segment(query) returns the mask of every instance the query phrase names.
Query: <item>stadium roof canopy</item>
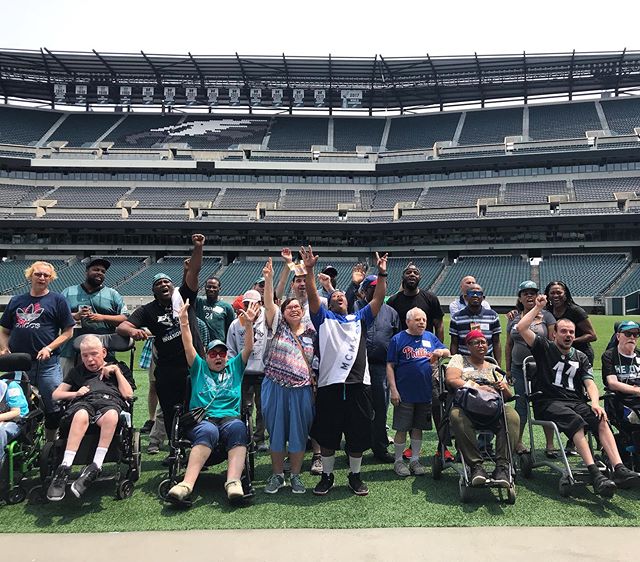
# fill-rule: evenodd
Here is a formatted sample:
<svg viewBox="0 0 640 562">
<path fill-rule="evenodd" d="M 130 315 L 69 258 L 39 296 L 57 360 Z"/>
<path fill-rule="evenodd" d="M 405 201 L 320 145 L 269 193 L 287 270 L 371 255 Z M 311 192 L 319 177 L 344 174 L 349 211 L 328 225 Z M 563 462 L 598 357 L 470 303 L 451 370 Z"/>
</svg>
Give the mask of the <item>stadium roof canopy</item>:
<svg viewBox="0 0 640 562">
<path fill-rule="evenodd" d="M 146 105 L 243 106 L 273 108 L 342 108 L 355 107 L 368 110 L 399 110 L 470 103 L 484 104 L 494 100 L 520 99 L 526 101 L 532 97 L 561 95 L 570 97 L 585 92 L 609 91 L 615 94 L 640 86 L 640 51 L 489 55 L 442 57 L 431 56 L 388 58 L 381 55 L 366 58 L 274 56 L 206 56 L 151 54 L 141 52 L 137 54 L 53 51 L 45 48 L 38 50 L 0 49 L 0 94 L 6 101 L 13 99 L 43 101 L 48 103 Z"/>
</svg>

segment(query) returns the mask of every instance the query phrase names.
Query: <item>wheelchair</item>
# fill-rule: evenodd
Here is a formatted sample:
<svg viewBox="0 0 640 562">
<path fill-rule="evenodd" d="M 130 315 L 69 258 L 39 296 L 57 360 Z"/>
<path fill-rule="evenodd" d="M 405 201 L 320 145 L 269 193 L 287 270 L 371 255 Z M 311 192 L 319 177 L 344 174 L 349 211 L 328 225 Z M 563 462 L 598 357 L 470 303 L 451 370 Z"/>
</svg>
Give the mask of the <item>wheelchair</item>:
<svg viewBox="0 0 640 562">
<path fill-rule="evenodd" d="M 167 501 L 169 490 L 180 481 L 188 463 L 189 452 L 192 444 L 184 435 L 185 431 L 181 424 L 181 416 L 188 411 L 188 404 L 179 404 L 174 407 L 174 413 L 169 440 L 168 473 L 158 486 L 158 495 L 161 500 Z M 252 484 L 255 472 L 255 459 L 256 445 L 252 438 L 253 432 L 250 416 L 243 410 L 241 417 L 246 429 L 249 441 L 241 481 L 244 494 L 241 501 L 249 501 L 255 494 L 255 490 Z M 213 466 L 221 464 L 227 460 L 227 451 L 220 440 L 215 449 L 213 449 L 203 468 L 203 471 Z M 189 499 L 182 503 L 182 507 L 188 508 L 193 504 Z M 187 398 L 191 393 L 190 382 L 187 386 Z"/>
<path fill-rule="evenodd" d="M 621 394 L 613 393 L 607 390 L 603 397 L 604 407 L 612 427 L 616 429 L 614 436 L 619 453 L 623 463 L 630 469 L 636 472 L 640 470 L 640 423 L 631 423 L 628 417 L 640 418 L 640 406 L 638 401 L 630 400 L 625 400 L 625 396 Z"/>
<path fill-rule="evenodd" d="M 15 439 L 8 443 L 5 449 L 6 453 L 0 471 L 0 498 L 8 504 L 16 504 L 22 502 L 27 496 L 27 490 L 24 485 L 33 473 L 39 469 L 39 461 L 40 453 L 45 443 L 44 428 L 44 408 L 40 397 L 35 388 L 31 386 L 27 373 L 31 369 L 32 361 L 29 354 L 18 353 L 0 356 L 0 372 L 5 373 L 0 376 L 5 382 L 17 381 L 20 385 L 29 405 L 29 413 L 19 421 L 19 432 Z"/>
<path fill-rule="evenodd" d="M 528 428 L 530 442 L 529 451 L 519 455 L 519 469 L 524 478 L 532 478 L 534 469 L 545 466 L 560 474 L 558 489 L 560 496 L 565 498 L 570 497 L 573 489 L 577 486 L 591 485 L 591 478 L 580 457 L 569 459 L 562 445 L 563 437 L 555 423 L 551 421 L 537 420 L 533 418 L 533 404 L 537 398 L 536 393 L 532 392 L 531 386 L 537 368 L 534 358 L 530 356 L 525 359 L 523 365 L 525 380 L 526 399 L 528 404 L 527 413 Z M 558 459 L 548 459 L 541 450 L 535 448 L 534 426 L 546 427 L 551 429 L 558 444 Z M 601 455 L 594 453 L 594 460 L 599 470 L 606 475 L 610 472 Z M 587 431 L 588 440 L 592 453 L 594 449 L 594 443 L 599 446 L 595 437 Z"/>
<path fill-rule="evenodd" d="M 140 432 L 133 427 L 133 411 L 134 399 L 125 402 L 127 407 L 121 412 L 119 423 L 103 463 L 116 463 L 115 471 L 104 471 L 95 481 L 115 481 L 116 486 L 115 495 L 116 499 L 125 499 L 132 496 L 135 482 L 139 479 L 141 468 L 141 443 Z M 41 483 L 33 492 L 34 501 L 46 502 L 46 491 L 52 480 L 57 468 L 61 464 L 66 446 L 66 440 L 71 423 L 61 425 L 59 436 L 56 441 L 47 443 L 42 450 L 40 458 L 40 477 Z M 109 352 L 129 352 L 129 364 L 119 363 L 132 388 L 136 388 L 132 375 L 135 346 L 134 340 L 115 334 L 97 335 Z M 76 454 L 73 464 L 85 466 L 91 463 L 99 440 L 99 428 L 92 423 L 88 429 Z M 77 337 L 74 341 L 74 350 L 79 351 L 82 340 L 86 335 Z M 61 415 L 64 416 L 65 405 L 63 403 Z"/>
<path fill-rule="evenodd" d="M 460 450 L 456 453 L 454 460 L 446 460 L 445 455 L 446 446 L 452 442 L 452 435 L 449 415 L 453 404 L 453 393 L 446 387 L 445 376 L 448 359 L 439 362 L 437 382 L 438 404 L 441 419 L 441 423 L 438 429 L 439 443 L 439 455 L 434 455 L 432 459 L 432 479 L 441 480 L 443 470 L 451 468 L 459 475 L 458 483 L 460 502 L 465 503 L 470 502 L 473 496 L 473 490 L 485 488 L 497 489 L 499 500 L 514 505 L 516 500 L 515 477 L 512 449 L 507 429 L 506 408 L 506 401 L 502 399 L 502 424 L 506 434 L 508 463 L 506 468 L 509 476 L 509 485 L 505 488 L 490 479 L 481 487 L 471 487 L 471 470 Z M 479 444 L 480 452 L 484 461 L 495 463 L 495 455 L 489 444 L 495 433 L 487 428 L 478 428 L 475 435 L 484 437 L 483 444 Z M 492 357 L 485 357 L 486 361 L 496 364 Z M 509 401 L 515 400 L 514 395 Z"/>
</svg>

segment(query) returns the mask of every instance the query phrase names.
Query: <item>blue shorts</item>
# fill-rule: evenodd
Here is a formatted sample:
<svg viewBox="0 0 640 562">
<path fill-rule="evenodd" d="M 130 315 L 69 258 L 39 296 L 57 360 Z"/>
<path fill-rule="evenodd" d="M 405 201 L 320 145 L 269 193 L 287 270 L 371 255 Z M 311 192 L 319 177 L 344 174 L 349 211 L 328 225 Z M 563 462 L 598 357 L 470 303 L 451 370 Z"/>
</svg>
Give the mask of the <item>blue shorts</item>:
<svg viewBox="0 0 640 562">
<path fill-rule="evenodd" d="M 193 446 L 200 445 L 204 445 L 213 451 L 217 446 L 220 440 L 227 451 L 238 446 L 247 446 L 248 442 L 248 437 L 245 424 L 240 420 L 236 418 L 228 418 L 217 424 L 205 419 L 188 432 L 187 436 Z"/>
<path fill-rule="evenodd" d="M 293 387 L 283 387 L 265 376 L 261 387 L 262 401 L 262 412 L 265 425 L 268 431 L 271 451 L 296 453 L 305 451 L 307 442 L 314 417 L 314 407 L 313 390 L 311 386 Z"/>
</svg>

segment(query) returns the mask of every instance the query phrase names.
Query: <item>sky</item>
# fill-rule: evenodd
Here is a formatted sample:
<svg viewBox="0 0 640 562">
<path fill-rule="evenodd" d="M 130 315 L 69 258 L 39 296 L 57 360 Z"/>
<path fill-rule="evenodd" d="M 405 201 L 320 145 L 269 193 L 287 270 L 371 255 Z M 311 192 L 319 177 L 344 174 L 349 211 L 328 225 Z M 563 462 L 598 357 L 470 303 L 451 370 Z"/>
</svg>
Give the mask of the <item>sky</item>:
<svg viewBox="0 0 640 562">
<path fill-rule="evenodd" d="M 588 0 L 540 0 L 532 2 L 494 0 L 485 3 L 466 0 L 438 2 L 432 0 L 392 2 L 366 1 L 253 0 L 233 1 L 218 0 L 202 1 L 139 0 L 96 2 L 89 0 L 1 0 L 0 15 L 3 21 L 0 48 L 37 49 L 114 52 L 137 52 L 204 55 L 273 55 L 369 57 L 380 54 L 385 57 L 433 56 L 481 54 L 529 53 L 615 51 L 640 49 L 637 31 L 639 7 L 637 0 L 622 0 L 610 4 Z"/>
</svg>

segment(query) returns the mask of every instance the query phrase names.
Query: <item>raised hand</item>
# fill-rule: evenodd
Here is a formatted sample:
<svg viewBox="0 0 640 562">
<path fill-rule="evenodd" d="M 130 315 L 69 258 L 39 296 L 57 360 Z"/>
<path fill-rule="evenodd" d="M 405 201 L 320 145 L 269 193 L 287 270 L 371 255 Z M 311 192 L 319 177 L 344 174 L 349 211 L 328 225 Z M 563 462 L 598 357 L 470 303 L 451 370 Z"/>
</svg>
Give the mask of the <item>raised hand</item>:
<svg viewBox="0 0 640 562">
<path fill-rule="evenodd" d="M 283 248 L 280 253 L 280 254 L 284 261 L 288 264 L 293 262 L 293 257 L 290 249 L 288 248 Z"/>
<path fill-rule="evenodd" d="M 544 294 L 539 294 L 536 298 L 536 307 L 539 309 L 543 309 L 546 307 L 547 303 L 547 296 Z"/>
<path fill-rule="evenodd" d="M 181 307 L 179 313 L 179 319 L 181 324 L 187 324 L 189 323 L 188 314 L 188 310 L 190 306 L 190 303 L 188 298 Z"/>
<path fill-rule="evenodd" d="M 197 233 L 192 235 L 192 242 L 194 246 L 203 246 L 205 242 L 206 238 L 203 234 L 202 234 Z"/>
<path fill-rule="evenodd" d="M 313 268 L 317 262 L 319 256 L 313 254 L 313 250 L 310 244 L 307 249 L 303 246 L 301 247 L 300 252 L 303 262 L 305 266 L 308 270 Z"/>
<path fill-rule="evenodd" d="M 387 265 L 388 253 L 384 253 L 381 257 L 377 251 L 376 253 L 376 258 L 378 270 L 378 272 L 383 274 L 387 273 Z"/>
<path fill-rule="evenodd" d="M 249 304 L 247 310 L 240 312 L 240 318 L 246 322 L 253 323 L 257 317 L 260 311 L 261 306 L 259 302 L 254 302 Z"/>
<path fill-rule="evenodd" d="M 362 263 L 358 263 L 353 266 L 352 271 L 352 282 L 359 285 L 364 279 L 366 275 L 366 268 Z"/>
<path fill-rule="evenodd" d="M 265 279 L 272 279 L 273 277 L 273 264 L 272 259 L 273 258 L 269 257 L 262 271 L 263 276 Z"/>
</svg>

